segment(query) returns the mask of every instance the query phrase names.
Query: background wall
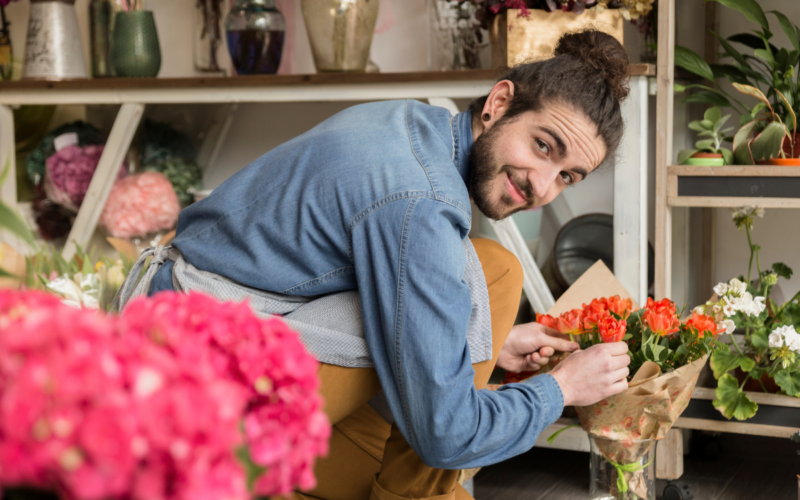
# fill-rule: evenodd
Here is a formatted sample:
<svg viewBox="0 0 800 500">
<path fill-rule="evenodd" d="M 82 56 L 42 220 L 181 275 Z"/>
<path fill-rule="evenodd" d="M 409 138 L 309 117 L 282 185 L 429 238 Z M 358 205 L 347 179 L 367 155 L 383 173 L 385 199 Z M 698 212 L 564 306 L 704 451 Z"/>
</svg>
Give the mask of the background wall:
<svg viewBox="0 0 800 500">
<path fill-rule="evenodd" d="M 355 103 L 309 103 L 305 104 L 265 104 L 240 106 L 226 143 L 216 163 L 207 167 L 205 182 L 209 188 L 214 188 L 235 172 L 274 147 L 304 132 L 326 118 Z M 428 69 L 428 23 L 427 0 L 382 0 L 379 23 L 385 29 L 373 37 L 372 58 L 383 72 L 422 71 Z M 149 0 L 147 7 L 155 13 L 162 50 L 163 62 L 160 77 L 193 76 L 192 51 L 195 0 Z M 757 221 L 753 236 L 763 246 L 762 263 L 766 265 L 779 259 L 800 272 L 800 226 L 795 210 L 767 210 L 765 219 Z M 695 303 L 706 298 L 712 292 L 692 288 L 693 279 L 700 272 L 695 258 L 687 261 L 685 255 L 696 255 L 698 245 L 697 210 L 677 209 L 675 213 L 675 258 L 673 298 L 677 301 Z M 732 226 L 728 210 L 716 210 L 716 276 L 718 282 L 746 272 L 748 253 L 745 237 Z M 613 213 L 613 168 L 605 167 L 563 195 L 576 216 L 592 212 Z M 282 65 L 282 72 L 314 73 L 314 66 L 300 7 L 300 0 L 277 0 L 291 22 L 288 28 L 292 55 Z M 677 44 L 689 47 L 702 55 L 704 30 L 703 3 L 696 0 L 677 0 Z M 24 44 L 29 2 L 23 1 L 11 3 L 7 10 L 12 26 L 15 57 L 24 58 Z M 702 113 L 702 109 L 676 104 L 675 152 L 690 146 L 695 140 L 686 133 L 685 123 Z M 723 36 L 750 30 L 753 25 L 737 12 L 721 7 L 720 31 Z M 793 20 L 800 20 L 800 3 L 796 0 L 758 0 L 765 10 L 779 9 Z M 88 0 L 76 0 L 76 9 L 88 63 Z M 626 43 L 634 60 L 638 60 L 642 39 L 635 27 L 626 24 Z M 790 295 L 800 289 L 800 277 L 782 284 L 785 294 Z M 773 18 L 776 44 L 786 46 L 788 41 Z M 650 194 L 654 192 L 653 169 L 654 152 L 651 151 L 650 176 Z M 649 215 L 651 236 L 654 226 L 654 209 L 651 195 Z M 654 131 L 655 101 L 651 98 L 650 119 Z M 652 149 L 656 139 L 652 134 L 649 139 Z M 738 122 L 738 117 L 732 117 L 731 123 Z M 459 102 L 463 110 L 467 102 Z"/>
</svg>

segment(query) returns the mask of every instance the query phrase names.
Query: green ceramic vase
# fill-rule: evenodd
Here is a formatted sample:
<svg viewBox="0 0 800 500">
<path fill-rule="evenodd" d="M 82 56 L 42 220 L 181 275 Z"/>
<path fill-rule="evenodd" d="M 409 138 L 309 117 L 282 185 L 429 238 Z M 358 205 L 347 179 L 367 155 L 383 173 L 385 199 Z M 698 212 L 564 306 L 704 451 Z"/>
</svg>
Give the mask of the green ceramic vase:
<svg viewBox="0 0 800 500">
<path fill-rule="evenodd" d="M 161 67 L 161 53 L 153 13 L 149 11 L 133 11 L 131 12 L 118 12 L 115 16 L 111 58 L 114 75 L 120 77 L 156 77 Z"/>
</svg>

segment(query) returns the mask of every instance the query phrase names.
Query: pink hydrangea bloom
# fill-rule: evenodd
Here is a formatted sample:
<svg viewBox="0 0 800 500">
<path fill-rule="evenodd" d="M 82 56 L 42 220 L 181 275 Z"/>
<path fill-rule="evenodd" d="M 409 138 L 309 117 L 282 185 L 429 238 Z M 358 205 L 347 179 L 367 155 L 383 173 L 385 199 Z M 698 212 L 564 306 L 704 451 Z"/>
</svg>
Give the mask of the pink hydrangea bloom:
<svg viewBox="0 0 800 500">
<path fill-rule="evenodd" d="M 126 177 L 117 181 L 114 185 L 101 215 L 100 222 L 114 237 L 130 239 L 161 230 L 170 229 L 175 226 L 180 209 L 179 201 L 169 180 L 163 174 L 156 172 L 145 172 Z"/>
<path fill-rule="evenodd" d="M 104 149 L 104 145 L 90 145 L 83 147 L 72 145 L 59 150 L 46 160 L 46 180 L 45 185 L 48 197 L 53 201 L 76 212 L 81 205 Z M 128 171 L 123 164 L 119 171 L 118 178 L 123 178 Z"/>
<path fill-rule="evenodd" d="M 317 362 L 304 350 L 297 335 L 278 320 L 259 320 L 246 304 L 222 303 L 203 295 L 166 293 L 132 302 L 120 319 L 66 306 L 54 297 L 38 292 L 0 291 L 0 486 L 24 484 L 44 488 L 62 488 L 68 496 L 80 500 L 118 499 L 146 500 L 247 499 L 255 494 L 270 495 L 314 487 L 313 464 L 316 457 L 326 453 L 330 430 L 317 389 Z M 244 446 L 253 462 L 267 470 L 248 492 L 245 471 L 236 456 Z"/>
</svg>

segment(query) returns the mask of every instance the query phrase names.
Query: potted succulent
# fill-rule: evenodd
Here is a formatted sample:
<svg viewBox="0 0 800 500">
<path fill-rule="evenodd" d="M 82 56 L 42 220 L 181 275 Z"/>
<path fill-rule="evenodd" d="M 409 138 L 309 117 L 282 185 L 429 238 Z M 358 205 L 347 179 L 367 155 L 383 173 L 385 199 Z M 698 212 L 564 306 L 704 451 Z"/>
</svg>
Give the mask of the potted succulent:
<svg viewBox="0 0 800 500">
<path fill-rule="evenodd" d="M 725 38 L 715 34 L 728 60 L 721 64 L 709 64 L 691 50 L 677 46 L 675 50 L 675 64 L 690 72 L 710 81 L 710 85 L 694 84 L 677 89 L 697 89 L 683 101 L 732 108 L 741 114 L 741 129 L 734 137 L 734 157 L 737 164 L 771 163 L 776 164 L 793 163 L 800 154 L 795 118 L 800 109 L 800 84 L 796 77 L 800 68 L 800 27 L 792 23 L 787 16 L 777 11 L 764 12 L 757 2 L 750 0 L 715 0 L 739 12 L 758 26 L 752 33 L 741 33 Z M 779 48 L 771 42 L 773 35 L 766 13 L 773 15 L 790 41 L 791 48 Z M 722 77 L 729 80 L 738 91 L 756 97 L 759 103 L 750 108 L 715 82 Z M 747 47 L 752 54 L 740 51 L 737 46 Z"/>
<path fill-rule="evenodd" d="M 726 139 L 725 134 L 734 128 L 721 129 L 730 117 L 730 114 L 723 116 L 719 107 L 712 107 L 706 111 L 702 120 L 696 120 L 689 123 L 689 128 L 698 132 L 698 136 L 705 138 L 695 142 L 696 149 L 682 150 L 678 156 L 678 163 L 686 165 L 703 166 L 720 166 L 733 164 L 733 153 L 728 149 L 722 147 L 722 142 Z"/>
</svg>

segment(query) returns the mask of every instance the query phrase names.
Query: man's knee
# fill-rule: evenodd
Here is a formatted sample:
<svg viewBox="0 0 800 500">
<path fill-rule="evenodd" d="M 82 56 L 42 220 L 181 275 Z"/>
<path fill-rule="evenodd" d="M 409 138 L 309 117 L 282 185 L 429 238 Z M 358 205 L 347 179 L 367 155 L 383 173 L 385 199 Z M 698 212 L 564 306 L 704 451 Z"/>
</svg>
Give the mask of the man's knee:
<svg viewBox="0 0 800 500">
<path fill-rule="evenodd" d="M 471 240 L 482 266 L 488 288 L 501 288 L 511 293 L 521 293 L 523 280 L 523 272 L 521 264 L 514 254 L 498 243 L 492 240 L 479 238 Z"/>
</svg>

